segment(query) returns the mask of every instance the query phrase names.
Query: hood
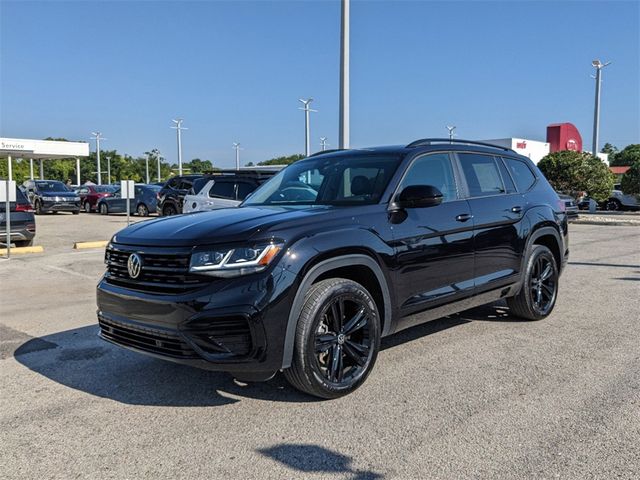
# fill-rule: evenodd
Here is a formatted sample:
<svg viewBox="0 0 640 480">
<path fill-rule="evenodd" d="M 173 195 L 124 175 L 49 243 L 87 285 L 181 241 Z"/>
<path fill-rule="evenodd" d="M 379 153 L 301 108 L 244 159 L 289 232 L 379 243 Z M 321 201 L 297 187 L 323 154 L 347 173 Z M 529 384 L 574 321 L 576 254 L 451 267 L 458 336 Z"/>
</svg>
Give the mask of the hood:
<svg viewBox="0 0 640 480">
<path fill-rule="evenodd" d="M 294 224 L 315 223 L 321 217 L 329 214 L 334 209 L 324 206 L 315 206 L 302 208 L 258 207 L 228 208 L 167 217 L 137 223 L 120 231 L 114 236 L 113 241 L 122 244 L 146 246 L 191 246 L 242 241 L 246 241 L 261 233 L 269 237 L 269 230 L 276 225 L 281 229 Z"/>
</svg>

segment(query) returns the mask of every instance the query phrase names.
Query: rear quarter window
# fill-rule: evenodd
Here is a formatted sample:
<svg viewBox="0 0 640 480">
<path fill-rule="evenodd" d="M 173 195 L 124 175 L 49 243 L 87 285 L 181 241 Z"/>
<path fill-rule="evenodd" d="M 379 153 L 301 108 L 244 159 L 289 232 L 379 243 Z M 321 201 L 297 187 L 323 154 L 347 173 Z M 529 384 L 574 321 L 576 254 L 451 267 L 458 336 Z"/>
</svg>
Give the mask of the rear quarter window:
<svg viewBox="0 0 640 480">
<path fill-rule="evenodd" d="M 523 192 L 528 190 L 532 187 L 536 180 L 535 176 L 527 164 L 522 161 L 510 158 L 504 158 L 505 162 L 510 173 L 519 191 Z"/>
</svg>

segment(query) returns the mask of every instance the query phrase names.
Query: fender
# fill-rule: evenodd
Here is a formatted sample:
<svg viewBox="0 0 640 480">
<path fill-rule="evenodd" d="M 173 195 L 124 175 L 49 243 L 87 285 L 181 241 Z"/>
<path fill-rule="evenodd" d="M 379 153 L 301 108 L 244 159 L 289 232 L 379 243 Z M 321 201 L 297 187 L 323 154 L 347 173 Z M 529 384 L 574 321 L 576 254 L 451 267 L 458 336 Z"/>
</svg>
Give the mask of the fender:
<svg viewBox="0 0 640 480">
<path fill-rule="evenodd" d="M 381 336 L 384 336 L 390 333 L 392 323 L 391 318 L 391 299 L 388 286 L 382 270 L 375 260 L 367 255 L 361 254 L 349 254 L 328 259 L 320 262 L 311 268 L 306 274 L 302 280 L 296 294 L 290 310 L 286 331 L 282 365 L 283 369 L 291 366 L 298 320 L 305 298 L 306 293 L 315 280 L 322 274 L 330 270 L 343 267 L 357 265 L 365 266 L 371 269 L 374 273 L 381 287 L 384 303 L 384 310 L 385 326 Z"/>
</svg>

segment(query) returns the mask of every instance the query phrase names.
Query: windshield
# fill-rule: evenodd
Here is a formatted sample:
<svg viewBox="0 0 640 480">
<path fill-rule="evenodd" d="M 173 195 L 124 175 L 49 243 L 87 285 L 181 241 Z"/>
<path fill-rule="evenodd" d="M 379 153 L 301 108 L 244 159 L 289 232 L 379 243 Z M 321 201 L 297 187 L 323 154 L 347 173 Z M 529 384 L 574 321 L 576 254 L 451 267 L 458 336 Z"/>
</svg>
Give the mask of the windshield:
<svg viewBox="0 0 640 480">
<path fill-rule="evenodd" d="M 329 157 L 323 156 L 299 161 L 286 168 L 260 187 L 244 202 L 242 206 L 264 205 L 360 205 L 377 203 L 386 188 L 400 161 L 400 155 L 372 155 L 368 156 L 356 155 L 333 156 Z"/>
<path fill-rule="evenodd" d="M 65 186 L 66 185 L 59 181 L 36 181 L 36 185 L 39 191 L 46 192 L 67 192 L 71 190 Z"/>
<path fill-rule="evenodd" d="M 112 193 L 116 191 L 117 187 L 112 185 L 100 185 L 94 187 L 95 191 L 99 193 Z"/>
</svg>

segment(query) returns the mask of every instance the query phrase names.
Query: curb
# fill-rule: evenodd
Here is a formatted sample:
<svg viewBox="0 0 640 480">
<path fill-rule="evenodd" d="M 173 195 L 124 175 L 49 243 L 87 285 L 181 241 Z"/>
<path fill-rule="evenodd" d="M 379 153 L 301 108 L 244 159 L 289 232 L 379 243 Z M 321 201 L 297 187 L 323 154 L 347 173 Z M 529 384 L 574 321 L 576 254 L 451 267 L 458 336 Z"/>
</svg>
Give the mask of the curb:
<svg viewBox="0 0 640 480">
<path fill-rule="evenodd" d="M 610 226 L 621 226 L 640 227 L 640 222 L 635 222 L 613 221 L 609 221 L 587 220 L 574 220 L 569 222 L 572 224 L 593 225 Z"/>
<path fill-rule="evenodd" d="M 12 254 L 21 254 L 38 253 L 42 253 L 45 249 L 41 246 L 31 246 L 29 247 L 15 247 L 10 249 Z M 0 251 L 0 255 L 7 255 L 7 249 L 3 247 Z"/>
<path fill-rule="evenodd" d="M 99 248 L 106 247 L 109 242 L 107 241 L 92 241 L 88 242 L 78 242 L 74 243 L 73 248 L 74 249 L 80 249 Z"/>
</svg>

